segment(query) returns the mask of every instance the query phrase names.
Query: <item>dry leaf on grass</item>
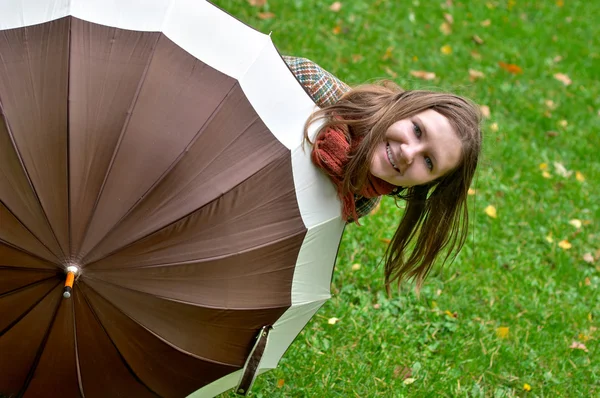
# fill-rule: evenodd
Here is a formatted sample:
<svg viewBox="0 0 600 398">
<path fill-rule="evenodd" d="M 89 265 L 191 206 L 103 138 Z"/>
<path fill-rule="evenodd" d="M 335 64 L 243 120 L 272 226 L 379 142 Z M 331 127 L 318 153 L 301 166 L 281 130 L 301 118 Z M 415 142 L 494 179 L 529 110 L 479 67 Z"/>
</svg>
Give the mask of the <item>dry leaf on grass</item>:
<svg viewBox="0 0 600 398">
<path fill-rule="evenodd" d="M 557 109 L 556 108 L 556 104 L 551 100 L 545 100 L 545 105 L 551 110 Z"/>
<path fill-rule="evenodd" d="M 572 82 L 572 81 L 567 74 L 557 73 L 553 75 L 555 79 L 560 81 L 561 82 L 566 86 L 568 86 L 573 83 Z"/>
<path fill-rule="evenodd" d="M 485 77 L 485 75 L 483 72 L 472 69 L 469 69 L 469 77 L 471 81 L 474 81 Z"/>
<path fill-rule="evenodd" d="M 560 241 L 558 244 L 559 247 L 565 250 L 568 250 L 572 248 L 572 244 L 565 239 L 565 240 Z"/>
<path fill-rule="evenodd" d="M 582 227 L 582 221 L 578 219 L 573 219 L 569 221 L 569 224 L 573 226 L 578 229 Z"/>
<path fill-rule="evenodd" d="M 583 255 L 583 260 L 588 263 L 591 264 L 595 262 L 594 258 L 592 254 L 588 252 Z"/>
<path fill-rule="evenodd" d="M 577 349 L 582 350 L 586 352 L 588 352 L 588 350 L 586 346 L 582 343 L 575 341 L 573 341 L 569 348 L 573 349 Z"/>
<path fill-rule="evenodd" d="M 361 264 L 357 263 L 356 263 L 352 265 L 352 271 L 356 271 L 360 269 L 361 268 Z"/>
<path fill-rule="evenodd" d="M 500 67 L 510 73 L 515 74 L 519 74 L 523 73 L 523 72 L 522 68 L 515 64 L 508 63 L 502 62 L 504 61 L 499 61 L 498 64 Z"/>
<path fill-rule="evenodd" d="M 395 78 L 399 75 L 397 73 L 392 70 L 388 67 L 384 67 L 386 68 L 384 69 L 387 74 L 393 78 Z"/>
<path fill-rule="evenodd" d="M 281 388 L 283 387 L 285 383 L 284 379 L 279 379 L 277 382 L 277 388 Z"/>
<path fill-rule="evenodd" d="M 454 23 L 454 20 L 452 15 L 448 13 L 444 13 L 444 17 L 445 21 L 451 25 Z"/>
<path fill-rule="evenodd" d="M 410 70 L 410 74 L 414 77 L 425 80 L 432 80 L 436 78 L 435 72 L 431 72 L 419 70 L 413 71 L 415 70 Z"/>
<path fill-rule="evenodd" d="M 489 19 L 487 19 L 483 21 L 479 24 L 483 27 L 487 27 L 491 25 L 491 20 Z"/>
<path fill-rule="evenodd" d="M 572 175 L 573 172 L 566 169 L 566 168 L 562 163 L 558 162 L 554 162 L 555 173 L 563 177 L 568 178 Z"/>
<path fill-rule="evenodd" d="M 452 53 L 452 47 L 449 45 L 443 45 L 440 50 L 444 55 L 448 55 Z"/>
<path fill-rule="evenodd" d="M 275 18 L 275 14 L 271 12 L 260 12 L 262 13 L 258 13 L 258 17 L 263 20 Z"/>
<path fill-rule="evenodd" d="M 490 126 L 491 131 L 493 132 L 497 132 L 499 129 L 498 124 L 494 122 Z"/>
<path fill-rule="evenodd" d="M 338 25 L 336 26 L 332 29 L 332 33 L 336 35 L 340 34 L 342 31 L 342 30 L 341 26 Z"/>
<path fill-rule="evenodd" d="M 496 336 L 502 339 L 506 339 L 509 335 L 509 327 L 498 327 L 496 330 Z"/>
<path fill-rule="evenodd" d="M 442 34 L 446 35 L 446 36 L 451 34 L 452 33 L 452 29 L 451 25 L 447 22 L 443 22 L 440 26 L 440 28 L 439 29 Z"/>
<path fill-rule="evenodd" d="M 489 217 L 493 218 L 497 218 L 497 211 L 495 207 L 491 205 L 488 205 L 484 210 L 484 211 Z"/>
<path fill-rule="evenodd" d="M 342 3 L 338 1 L 335 1 L 329 8 L 330 10 L 334 12 L 338 12 L 340 11 L 342 7 Z"/>
<path fill-rule="evenodd" d="M 334 317 L 333 317 L 328 320 L 328 324 L 332 325 L 336 324 L 339 320 L 338 318 Z"/>
<path fill-rule="evenodd" d="M 477 35 L 473 35 L 472 38 L 472 39 L 476 44 L 481 45 L 484 43 L 484 40 Z"/>
<path fill-rule="evenodd" d="M 476 194 L 476 190 L 471 188 L 469 188 L 468 191 L 468 195 L 472 195 L 471 196 Z"/>
<path fill-rule="evenodd" d="M 577 181 L 582 182 L 586 181 L 584 176 L 580 171 L 576 171 L 575 176 Z"/>
<path fill-rule="evenodd" d="M 266 5 L 267 1 L 268 0 L 248 0 L 248 3 L 252 6 L 257 7 L 261 7 L 265 5 Z"/>
<path fill-rule="evenodd" d="M 489 106 L 485 105 L 481 105 L 480 107 L 481 113 L 484 118 L 490 118 L 491 114 Z"/>
</svg>

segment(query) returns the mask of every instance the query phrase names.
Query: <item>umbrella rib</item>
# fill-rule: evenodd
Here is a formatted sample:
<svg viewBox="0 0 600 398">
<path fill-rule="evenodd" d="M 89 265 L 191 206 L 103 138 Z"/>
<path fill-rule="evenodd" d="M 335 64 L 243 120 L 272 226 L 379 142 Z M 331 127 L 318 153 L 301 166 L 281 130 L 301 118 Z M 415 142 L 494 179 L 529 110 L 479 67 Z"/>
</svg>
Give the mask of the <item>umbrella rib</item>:
<svg viewBox="0 0 600 398">
<path fill-rule="evenodd" d="M 68 245 L 69 257 L 72 253 L 72 231 L 71 224 L 72 220 L 71 205 L 71 174 L 70 170 L 71 164 L 71 142 L 70 135 L 71 131 L 70 126 L 70 114 L 71 107 L 70 103 L 71 85 L 70 73 L 71 69 L 72 33 L 72 23 L 73 19 L 72 16 L 69 20 L 67 56 L 68 58 L 66 65 L 67 70 L 66 89 L 67 94 L 66 119 L 66 158 L 67 168 L 66 172 L 67 194 L 67 213 Z"/>
<path fill-rule="evenodd" d="M 219 365 L 232 367 L 237 369 L 239 367 L 235 365 L 214 360 L 209 358 L 205 358 L 189 352 L 180 348 L 176 346 L 148 328 L 136 319 L 113 303 L 101 293 L 92 287 L 86 284 L 88 288 L 92 290 L 106 301 L 122 314 L 161 341 L 175 350 L 183 354 L 199 360 L 208 362 Z M 147 293 L 140 292 L 143 294 L 148 295 Z"/>
<path fill-rule="evenodd" d="M 102 239 L 87 252 L 90 253 L 105 240 L 107 236 L 122 223 L 147 196 L 150 193 L 166 178 L 173 169 L 184 157 L 191 147 L 197 140 L 205 129 L 215 117 L 218 112 L 223 106 L 226 101 L 230 96 L 232 91 L 240 84 L 237 81 L 226 94 L 218 105 L 198 131 L 194 137 L 165 171 L 148 189 L 131 207 L 109 230 Z M 155 232 L 153 231 L 138 239 L 141 239 Z M 247 127 L 242 133 L 247 131 Z"/>
<path fill-rule="evenodd" d="M 201 210 L 201 209 L 222 198 L 222 194 L 209 202 L 198 208 L 165 225 L 147 233 L 137 239 L 122 247 L 116 249 L 91 263 L 86 265 L 86 269 L 90 267 L 94 264 L 120 251 L 128 248 L 148 237 L 183 220 L 188 217 Z M 245 211 L 237 216 L 230 219 L 233 220 L 238 219 L 257 209 L 267 206 L 271 203 L 279 199 L 279 196 L 272 196 L 266 201 L 261 201 L 256 207 L 248 208 L 244 207 Z M 252 175 L 241 181 L 236 185 L 232 187 L 228 192 L 243 184 L 243 183 L 253 176 Z M 271 164 L 271 161 L 253 173 L 257 174 Z M 211 229 L 209 228 L 203 230 L 208 231 Z M 275 160 L 280 158 L 278 156 Z M 102 240 L 98 243 L 99 245 Z M 94 250 L 92 249 L 90 253 Z"/>
<path fill-rule="evenodd" d="M 96 320 L 104 333 L 114 348 L 117 354 L 126 368 L 136 380 L 151 392 L 157 396 L 160 395 L 154 391 L 142 380 L 138 376 L 129 365 L 129 364 L 123 356 L 108 332 L 102 323 L 96 312 L 90 302 L 87 296 L 83 290 L 79 289 L 80 292 L 83 293 L 82 296 L 92 315 Z M 88 288 L 95 291 L 93 288 L 88 285 Z M 98 292 L 95 293 L 99 294 Z"/>
<path fill-rule="evenodd" d="M 46 344 L 55 321 L 62 301 L 60 299 L 57 303 L 55 310 L 44 336 L 41 342 L 33 362 L 29 370 L 28 374 L 21 390 L 16 396 L 22 397 L 24 395 L 32 380 L 36 369 L 39 364 L 42 355 Z M 46 296 L 50 294 L 51 290 L 46 295 Z"/>
<path fill-rule="evenodd" d="M 52 262 L 40 256 L 25 249 L 8 242 L 4 240 L 0 239 L 0 243 L 13 248 L 19 251 L 29 255 L 38 259 L 42 261 L 47 262 L 57 267 L 58 269 L 58 264 L 52 264 Z M 51 252 L 53 251 L 48 251 L 52 254 L 55 254 Z M 20 224 L 24 226 L 22 223 Z"/>
<path fill-rule="evenodd" d="M 0 331 L 0 337 L 2 336 L 28 314 L 46 297 L 62 282 L 58 281 L 55 285 L 50 288 L 41 298 L 34 303 L 25 311 L 17 318 L 3 330 Z M 9 294 L 15 293 L 21 290 L 35 285 L 40 284 L 52 278 L 48 278 L 37 282 L 23 287 L 4 294 L 0 295 L 0 299 L 1 298 Z"/>
<path fill-rule="evenodd" d="M 15 289 L 10 290 L 0 294 L 0 299 L 9 295 L 17 293 L 21 291 L 29 288 L 43 283 L 49 280 L 57 278 L 55 274 L 49 276 L 49 277 L 32 282 Z M 3 267 L 0 266 L 0 272 L 4 269 L 22 270 L 21 268 Z M 48 270 L 32 269 L 30 270 L 37 271 L 46 271 Z M 2 333 L 0 331 L 0 336 Z M 26 269 L 29 270 L 31 269 Z"/>
<path fill-rule="evenodd" d="M 154 59 L 158 42 L 162 36 L 162 34 L 158 34 L 156 39 L 153 45 L 152 54 L 149 58 L 135 93 L 133 100 L 127 112 L 127 115 L 120 133 L 120 135 L 114 150 L 103 180 L 91 212 L 92 216 L 88 220 L 83 234 L 84 238 L 88 234 L 94 214 L 95 214 L 104 190 L 118 153 L 132 116 L 136 104 L 139 99 L 140 94 L 146 80 L 151 65 Z"/>
</svg>

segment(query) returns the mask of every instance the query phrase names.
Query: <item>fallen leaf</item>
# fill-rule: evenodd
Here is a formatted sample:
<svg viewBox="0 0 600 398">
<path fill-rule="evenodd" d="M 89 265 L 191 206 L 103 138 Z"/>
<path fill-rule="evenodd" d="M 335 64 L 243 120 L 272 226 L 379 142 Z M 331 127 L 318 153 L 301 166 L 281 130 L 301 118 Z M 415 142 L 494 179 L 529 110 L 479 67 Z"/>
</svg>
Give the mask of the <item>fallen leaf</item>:
<svg viewBox="0 0 600 398">
<path fill-rule="evenodd" d="M 545 104 L 548 108 L 552 110 L 556 109 L 556 104 L 551 100 L 545 100 Z"/>
<path fill-rule="evenodd" d="M 553 60 L 554 63 L 557 63 L 562 61 L 563 57 L 559 55 L 558 55 L 554 57 Z"/>
<path fill-rule="evenodd" d="M 337 25 L 332 29 L 333 34 L 337 35 L 341 33 L 342 29 L 341 26 Z"/>
<path fill-rule="evenodd" d="M 483 27 L 487 27 L 491 25 L 491 20 L 489 19 L 487 19 L 483 21 L 479 24 Z"/>
<path fill-rule="evenodd" d="M 357 263 L 356 263 L 352 265 L 352 271 L 356 271 L 360 269 L 361 268 L 361 264 Z"/>
<path fill-rule="evenodd" d="M 413 71 L 415 70 L 410 70 L 410 74 L 414 77 L 425 80 L 431 80 L 435 79 L 436 76 L 434 72 L 431 72 L 419 70 Z"/>
<path fill-rule="evenodd" d="M 472 38 L 472 39 L 476 44 L 481 45 L 484 43 L 484 40 L 477 35 L 473 35 Z"/>
<path fill-rule="evenodd" d="M 496 336 L 502 339 L 506 339 L 508 337 L 509 333 L 509 327 L 499 327 L 496 330 Z"/>
<path fill-rule="evenodd" d="M 328 324 L 332 325 L 336 324 L 339 320 L 338 318 L 334 317 L 333 317 L 328 320 Z"/>
<path fill-rule="evenodd" d="M 452 15 L 448 13 L 444 13 L 444 17 L 445 21 L 451 25 L 454 23 L 454 20 Z"/>
<path fill-rule="evenodd" d="M 384 69 L 387 74 L 393 78 L 395 78 L 399 75 L 397 73 L 392 70 L 389 67 L 385 67 Z"/>
<path fill-rule="evenodd" d="M 547 131 L 546 134 L 548 137 L 557 137 L 559 135 L 558 132 L 554 131 Z"/>
<path fill-rule="evenodd" d="M 569 348 L 573 349 L 577 349 L 582 350 L 586 352 L 588 352 L 588 350 L 586 346 L 582 343 L 575 341 L 574 340 Z"/>
<path fill-rule="evenodd" d="M 484 210 L 487 215 L 492 218 L 497 218 L 497 212 L 495 207 L 491 205 L 488 205 Z"/>
<path fill-rule="evenodd" d="M 582 182 L 586 181 L 584 176 L 581 172 L 577 171 L 576 170 L 575 176 L 577 181 Z"/>
<path fill-rule="evenodd" d="M 443 22 L 440 26 L 439 29 L 442 34 L 446 35 L 446 36 L 451 34 L 452 33 L 452 29 L 451 25 L 447 22 Z"/>
<path fill-rule="evenodd" d="M 564 165 L 562 163 L 558 162 L 554 162 L 553 164 L 554 164 L 556 174 L 557 174 L 563 177 L 568 178 L 572 175 L 573 172 L 572 171 L 568 171 Z"/>
<path fill-rule="evenodd" d="M 354 63 L 358 62 L 363 59 L 363 56 L 360 54 L 352 54 L 351 58 Z"/>
<path fill-rule="evenodd" d="M 453 318 L 457 318 L 458 316 L 457 312 L 455 312 L 453 313 L 448 310 L 444 311 L 444 313 L 448 316 L 452 317 Z"/>
<path fill-rule="evenodd" d="M 547 170 L 548 168 L 548 164 L 546 163 L 540 163 L 539 166 L 540 170 Z"/>
<path fill-rule="evenodd" d="M 504 61 L 499 61 L 498 64 L 500 67 L 510 73 L 515 74 L 519 74 L 523 73 L 523 70 L 518 65 L 502 62 Z"/>
<path fill-rule="evenodd" d="M 382 60 L 388 60 L 392 58 L 394 47 L 391 46 L 387 48 L 383 56 L 382 55 Z"/>
<path fill-rule="evenodd" d="M 391 240 L 386 238 L 380 238 L 379 240 L 382 242 L 386 244 L 390 244 Z"/>
<path fill-rule="evenodd" d="M 412 375 L 412 369 L 408 367 L 396 366 L 394 369 L 393 374 L 395 378 L 399 378 L 406 379 L 411 377 Z"/>
<path fill-rule="evenodd" d="M 559 125 L 564 128 L 568 126 L 568 121 L 563 119 L 564 120 L 560 120 L 559 123 Z"/>
<path fill-rule="evenodd" d="M 474 50 L 472 51 L 470 52 L 472 53 L 470 53 L 473 58 L 477 60 L 481 60 L 482 58 L 481 54 L 478 52 Z"/>
<path fill-rule="evenodd" d="M 585 286 L 589 286 L 591 285 L 591 281 L 589 277 L 586 277 L 584 281 Z"/>
<path fill-rule="evenodd" d="M 499 128 L 497 123 L 493 122 L 490 126 L 491 131 L 493 132 L 497 132 Z"/>
<path fill-rule="evenodd" d="M 588 263 L 592 264 L 595 261 L 593 256 L 592 254 L 588 252 L 583 255 L 583 260 Z"/>
<path fill-rule="evenodd" d="M 582 221 L 578 219 L 573 219 L 569 221 L 569 225 L 570 224 L 576 228 L 578 229 L 582 227 Z"/>
<path fill-rule="evenodd" d="M 373 305 L 373 308 L 376 309 L 380 309 L 381 307 L 382 306 L 378 303 L 377 303 Z"/>
<path fill-rule="evenodd" d="M 532 389 L 530 385 L 526 383 L 524 383 L 523 388 L 523 390 L 527 392 L 531 391 L 531 389 Z"/>
<path fill-rule="evenodd" d="M 572 248 L 572 244 L 565 239 L 565 240 L 560 241 L 558 244 L 559 247 L 565 250 L 568 250 Z"/>
<path fill-rule="evenodd" d="M 471 188 L 469 188 L 468 191 L 468 195 L 472 195 L 471 196 L 476 194 L 476 190 Z"/>
<path fill-rule="evenodd" d="M 335 1 L 329 8 L 330 10 L 334 12 L 338 12 L 340 11 L 342 7 L 342 3 L 338 1 Z"/>
<path fill-rule="evenodd" d="M 563 7 L 564 5 L 564 0 L 556 0 L 556 5 L 559 7 Z"/>
<path fill-rule="evenodd" d="M 564 84 L 564 85 L 569 86 L 572 82 L 568 75 L 560 73 L 556 73 L 555 75 L 554 73 L 554 78 L 558 80 Z"/>
<path fill-rule="evenodd" d="M 543 171 L 542 174 L 543 177 L 547 179 L 550 179 L 551 178 L 551 174 L 547 171 Z"/>
<path fill-rule="evenodd" d="M 545 238 L 547 242 L 552 243 L 554 242 L 554 240 L 552 236 L 552 233 L 549 233 Z"/>
<path fill-rule="evenodd" d="M 403 384 L 408 385 L 412 384 L 417 380 L 414 378 L 409 378 L 411 377 L 404 379 Z"/>
<path fill-rule="evenodd" d="M 285 383 L 284 379 L 279 379 L 277 382 L 277 388 L 281 388 L 283 387 Z"/>
<path fill-rule="evenodd" d="M 444 55 L 448 55 L 452 53 L 452 49 L 450 45 L 443 45 L 440 50 Z"/>
<path fill-rule="evenodd" d="M 492 115 L 491 114 L 489 106 L 485 105 L 481 105 L 480 108 L 482 114 L 484 118 L 488 118 Z"/>
<path fill-rule="evenodd" d="M 266 5 L 267 1 L 268 0 L 248 0 L 248 3 L 252 6 L 257 7 L 261 7 L 265 5 Z"/>
<path fill-rule="evenodd" d="M 476 81 L 474 80 L 480 79 L 485 77 L 485 75 L 483 72 L 472 69 L 469 69 L 469 76 L 471 81 Z"/>
<path fill-rule="evenodd" d="M 262 13 L 258 13 L 258 17 L 263 20 L 270 19 L 275 17 L 275 14 L 271 12 L 260 12 Z"/>
</svg>

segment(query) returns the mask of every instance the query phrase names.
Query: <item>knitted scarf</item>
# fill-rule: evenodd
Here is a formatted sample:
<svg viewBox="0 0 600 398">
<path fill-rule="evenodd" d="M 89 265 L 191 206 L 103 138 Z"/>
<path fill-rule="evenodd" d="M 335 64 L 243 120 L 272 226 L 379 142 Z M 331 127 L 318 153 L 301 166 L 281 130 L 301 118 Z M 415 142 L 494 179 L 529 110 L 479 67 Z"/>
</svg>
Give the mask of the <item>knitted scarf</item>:
<svg viewBox="0 0 600 398">
<path fill-rule="evenodd" d="M 353 139 L 352 146 L 348 142 L 342 126 L 331 126 L 319 134 L 314 145 L 311 156 L 313 163 L 323 170 L 330 178 L 336 187 L 338 195 L 343 205 L 342 216 L 345 221 L 351 219 L 357 223 L 358 217 L 356 210 L 355 194 L 367 198 L 372 198 L 391 193 L 396 187 L 383 180 L 370 174 L 366 186 L 356 193 L 351 192 L 344 194 L 342 193 L 343 187 L 342 183 L 346 166 L 349 160 L 350 154 L 355 151 L 362 140 L 357 138 Z"/>
</svg>

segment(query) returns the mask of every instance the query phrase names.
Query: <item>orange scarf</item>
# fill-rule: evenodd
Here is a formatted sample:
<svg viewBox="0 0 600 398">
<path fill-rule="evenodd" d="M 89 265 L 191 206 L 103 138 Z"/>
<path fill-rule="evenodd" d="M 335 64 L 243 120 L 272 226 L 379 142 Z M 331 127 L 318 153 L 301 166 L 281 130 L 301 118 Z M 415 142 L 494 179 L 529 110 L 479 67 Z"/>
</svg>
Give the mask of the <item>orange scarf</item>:
<svg viewBox="0 0 600 398">
<path fill-rule="evenodd" d="M 325 172 L 333 182 L 337 189 L 338 195 L 343 204 L 342 218 L 347 222 L 349 218 L 355 221 L 359 219 L 356 211 L 355 193 L 350 192 L 344 195 L 342 193 L 343 188 L 342 184 L 344 172 L 349 159 L 350 154 L 355 151 L 361 140 L 355 138 L 350 146 L 348 142 L 342 126 L 332 126 L 321 132 L 315 141 L 311 156 L 313 163 Z M 367 198 L 371 198 L 391 193 L 397 187 L 370 174 L 367 183 L 356 195 Z"/>
</svg>

